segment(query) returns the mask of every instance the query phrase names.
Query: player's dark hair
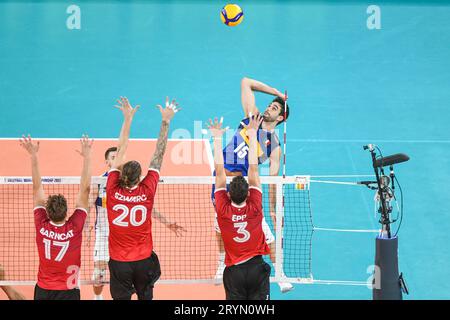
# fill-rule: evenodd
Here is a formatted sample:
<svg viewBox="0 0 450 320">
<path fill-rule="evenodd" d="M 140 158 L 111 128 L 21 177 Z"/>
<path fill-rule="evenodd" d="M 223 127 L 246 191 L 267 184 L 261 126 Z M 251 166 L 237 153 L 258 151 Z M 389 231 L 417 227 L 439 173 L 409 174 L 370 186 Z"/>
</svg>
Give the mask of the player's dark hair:
<svg viewBox="0 0 450 320">
<path fill-rule="evenodd" d="M 139 183 L 141 174 L 141 167 L 138 161 L 129 161 L 123 165 L 121 174 L 120 183 L 121 187 L 126 187 L 130 188 L 134 186 Z"/>
<path fill-rule="evenodd" d="M 282 107 L 280 111 L 279 115 L 283 116 L 283 120 L 278 122 L 277 125 L 277 126 L 282 123 L 288 118 L 289 114 L 289 106 L 286 102 L 286 115 L 285 112 L 285 102 L 281 97 L 277 97 L 271 102 L 278 102 Z"/>
<path fill-rule="evenodd" d="M 47 200 L 46 203 L 46 209 L 49 219 L 54 222 L 59 222 L 64 221 L 67 215 L 67 202 L 64 196 L 60 194 L 56 194 L 58 195 L 50 195 Z"/>
<path fill-rule="evenodd" d="M 246 200 L 248 193 L 249 187 L 248 183 L 243 176 L 235 176 L 232 180 L 230 184 L 230 187 L 229 192 L 231 200 L 236 204 L 240 204 Z"/>
<path fill-rule="evenodd" d="M 107 160 L 109 155 L 109 153 L 114 152 L 116 152 L 118 150 L 117 147 L 112 147 L 108 148 L 105 152 L 105 160 Z"/>
</svg>

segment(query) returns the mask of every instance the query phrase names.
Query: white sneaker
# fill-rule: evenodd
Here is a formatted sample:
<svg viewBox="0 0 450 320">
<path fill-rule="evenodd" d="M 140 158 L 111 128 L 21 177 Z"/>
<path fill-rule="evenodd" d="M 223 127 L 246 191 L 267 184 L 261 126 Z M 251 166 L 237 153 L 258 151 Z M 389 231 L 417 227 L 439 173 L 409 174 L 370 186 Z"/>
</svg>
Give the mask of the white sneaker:
<svg viewBox="0 0 450 320">
<path fill-rule="evenodd" d="M 94 299 L 92 300 L 104 300 L 102 295 L 94 295 Z"/>
<path fill-rule="evenodd" d="M 294 288 L 292 284 L 288 282 L 279 282 L 278 284 L 282 293 L 285 293 L 290 291 Z"/>
</svg>

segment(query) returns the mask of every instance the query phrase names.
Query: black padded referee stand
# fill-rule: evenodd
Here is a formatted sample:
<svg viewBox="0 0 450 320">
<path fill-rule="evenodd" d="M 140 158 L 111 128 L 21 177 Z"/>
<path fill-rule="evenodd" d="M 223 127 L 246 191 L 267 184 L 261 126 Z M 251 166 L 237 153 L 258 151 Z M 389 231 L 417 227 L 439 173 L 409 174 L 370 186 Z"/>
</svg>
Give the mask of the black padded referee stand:
<svg viewBox="0 0 450 320">
<path fill-rule="evenodd" d="M 398 237 L 384 238 L 379 236 L 376 240 L 375 266 L 379 268 L 374 270 L 380 274 L 374 276 L 373 296 L 373 300 L 403 300 L 402 294 L 401 281 L 398 268 Z"/>
</svg>

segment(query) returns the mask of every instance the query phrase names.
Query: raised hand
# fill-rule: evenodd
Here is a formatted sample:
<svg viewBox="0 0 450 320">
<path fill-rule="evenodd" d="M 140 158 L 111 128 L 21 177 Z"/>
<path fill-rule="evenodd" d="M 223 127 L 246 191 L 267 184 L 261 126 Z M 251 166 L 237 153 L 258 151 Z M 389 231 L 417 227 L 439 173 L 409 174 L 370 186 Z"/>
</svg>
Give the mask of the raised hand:
<svg viewBox="0 0 450 320">
<path fill-rule="evenodd" d="M 161 113 L 162 117 L 162 121 L 169 122 L 173 118 L 174 114 L 183 109 L 181 108 L 177 108 L 178 104 L 174 98 L 169 104 L 169 97 L 166 97 L 166 99 L 165 108 L 164 108 L 160 105 L 155 106 L 158 107 Z"/>
<path fill-rule="evenodd" d="M 277 96 L 281 98 L 285 101 L 287 100 L 287 95 L 285 95 L 285 94 L 281 92 L 276 89 L 273 90 L 275 90 L 275 94 L 273 95 Z"/>
<path fill-rule="evenodd" d="M 247 129 L 247 135 L 256 135 L 256 133 L 260 126 L 263 120 L 263 118 L 259 112 L 256 116 L 254 115 L 249 114 L 249 124 L 247 125 L 243 122 L 241 122 L 241 125 L 245 128 Z"/>
<path fill-rule="evenodd" d="M 138 104 L 134 109 L 131 105 L 126 97 L 119 97 L 121 98 L 115 101 L 117 101 L 119 105 L 115 105 L 115 107 L 121 110 L 124 116 L 124 118 L 132 119 L 137 110 L 141 107 Z"/>
<path fill-rule="evenodd" d="M 89 140 L 89 139 L 88 135 L 84 135 L 83 133 L 81 140 L 80 138 L 81 146 L 81 151 L 77 150 L 76 150 L 82 157 L 86 157 L 90 155 L 91 150 L 93 143 L 93 139 Z"/>
<path fill-rule="evenodd" d="M 37 153 L 39 149 L 39 141 L 35 144 L 32 143 L 32 140 L 30 135 L 29 134 L 27 138 L 25 135 L 22 135 L 22 137 L 20 140 L 20 145 L 31 155 L 33 155 Z"/>
<path fill-rule="evenodd" d="M 225 131 L 226 132 L 229 128 L 229 127 L 222 128 L 223 118 L 223 117 L 220 118 L 220 122 L 219 123 L 217 117 L 214 118 L 214 123 L 210 118 L 208 128 L 210 131 L 212 136 L 216 138 L 221 137 Z"/>
<path fill-rule="evenodd" d="M 168 228 L 173 232 L 174 232 L 177 237 L 179 237 L 183 236 L 183 232 L 187 232 L 186 231 L 182 226 L 180 226 L 175 222 L 176 223 L 171 223 L 167 225 Z"/>
</svg>

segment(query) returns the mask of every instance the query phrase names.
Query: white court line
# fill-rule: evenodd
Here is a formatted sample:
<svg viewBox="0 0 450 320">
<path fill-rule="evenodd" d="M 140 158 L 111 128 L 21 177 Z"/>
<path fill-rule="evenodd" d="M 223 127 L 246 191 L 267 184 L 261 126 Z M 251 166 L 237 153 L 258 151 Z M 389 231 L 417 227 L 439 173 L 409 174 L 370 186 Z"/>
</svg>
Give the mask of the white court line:
<svg viewBox="0 0 450 320">
<path fill-rule="evenodd" d="M 314 227 L 313 230 L 316 231 L 327 231 L 342 232 L 346 232 L 365 233 L 380 233 L 380 230 L 367 230 L 361 229 L 363 230 L 353 229 L 342 229 L 328 228 L 324 228 Z"/>
<path fill-rule="evenodd" d="M 310 180 L 311 183 L 316 183 L 333 184 L 350 185 L 360 186 L 364 186 L 366 185 L 356 183 L 354 182 L 347 182 L 333 181 L 315 180 Z"/>
<path fill-rule="evenodd" d="M 314 280 L 313 279 L 312 284 L 327 285 L 338 285 L 357 286 L 368 286 L 368 285 L 367 281 L 358 281 L 348 280 L 350 281 L 344 280 Z"/>
<path fill-rule="evenodd" d="M 343 178 L 360 177 L 375 177 L 375 175 L 373 174 L 369 175 L 365 174 L 358 174 L 354 175 L 310 175 L 311 178 Z"/>
<path fill-rule="evenodd" d="M 286 141 L 297 142 L 306 142 L 335 143 L 366 143 L 369 141 L 375 141 L 379 143 L 419 143 L 430 144 L 434 143 L 439 144 L 449 144 L 450 140 L 389 140 L 367 139 L 294 139 L 296 138 Z M 79 140 L 81 138 L 46 138 L 32 137 L 33 139 L 46 140 L 69 140 L 67 141 L 75 140 Z M 181 141 L 185 140 L 194 141 L 201 141 L 206 140 L 201 138 L 177 139 L 168 138 L 169 141 Z M 131 138 L 128 140 L 154 141 L 158 140 L 155 138 Z M 95 140 L 118 140 L 118 138 L 99 138 L 91 137 Z M 17 140 L 22 137 L 12 137 L 6 138 L 2 137 L 0 140 Z"/>
<path fill-rule="evenodd" d="M 433 143 L 440 144 L 438 143 L 445 144 L 449 144 L 450 140 L 390 140 L 368 139 L 296 139 L 292 139 L 292 138 L 287 141 L 294 142 L 304 142 L 309 143 L 307 142 L 332 143 L 366 143 L 369 141 L 375 141 L 378 143 L 423 143 L 427 144 L 427 143 L 431 144 Z"/>
<path fill-rule="evenodd" d="M 33 140 L 55 141 L 79 141 L 81 137 L 79 138 L 46 138 L 32 137 Z M 200 142 L 205 140 L 206 139 L 196 138 L 181 139 L 179 138 L 169 138 L 168 141 L 189 141 Z M 129 141 L 157 141 L 157 138 L 130 138 Z M 118 141 L 118 138 L 97 138 L 89 137 L 91 138 L 98 141 Z M 15 138 L 0 138 L 0 142 L 2 140 L 7 140 L 16 141 L 20 139 L 22 137 L 19 137 Z"/>
</svg>

